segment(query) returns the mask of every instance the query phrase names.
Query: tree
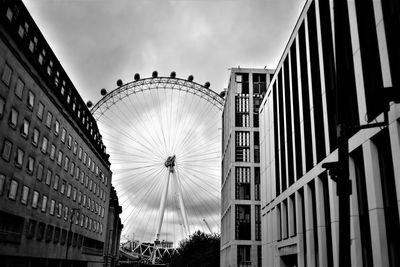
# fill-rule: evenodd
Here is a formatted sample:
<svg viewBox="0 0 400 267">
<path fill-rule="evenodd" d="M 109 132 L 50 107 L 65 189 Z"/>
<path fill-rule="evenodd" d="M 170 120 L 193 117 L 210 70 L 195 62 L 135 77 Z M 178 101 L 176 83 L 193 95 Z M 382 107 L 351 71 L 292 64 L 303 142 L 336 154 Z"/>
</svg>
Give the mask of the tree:
<svg viewBox="0 0 400 267">
<path fill-rule="evenodd" d="M 210 267 L 219 266 L 220 262 L 220 235 L 216 234 L 207 234 L 201 231 L 197 231 L 192 235 L 188 239 L 181 241 L 177 252 L 170 259 L 170 263 L 172 266 L 181 267 L 191 266 L 192 267 Z"/>
</svg>

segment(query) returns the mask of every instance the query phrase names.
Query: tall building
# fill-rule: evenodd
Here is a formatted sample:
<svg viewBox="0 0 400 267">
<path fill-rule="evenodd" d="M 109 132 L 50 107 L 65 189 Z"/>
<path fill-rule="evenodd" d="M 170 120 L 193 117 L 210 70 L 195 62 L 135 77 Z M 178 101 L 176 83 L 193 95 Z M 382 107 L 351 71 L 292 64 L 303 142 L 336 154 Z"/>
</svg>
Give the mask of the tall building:
<svg viewBox="0 0 400 267">
<path fill-rule="evenodd" d="M 260 161 L 259 116 L 259 108 L 272 74 L 272 70 L 260 69 L 232 68 L 228 88 L 226 92 L 223 114 L 222 155 L 222 200 L 221 223 L 221 266 L 261 266 L 261 233 L 260 200 Z"/>
<path fill-rule="evenodd" d="M 400 2 L 393 0 L 370 0 L 336 1 L 308 0 L 293 31 L 272 79 L 260 109 L 261 176 L 262 250 L 263 266 L 338 266 L 339 253 L 339 225 L 340 219 L 338 209 L 337 184 L 321 164 L 338 160 L 337 126 L 338 120 L 345 121 L 349 126 L 367 125 L 377 122 L 384 122 L 386 111 L 388 116 L 387 126 L 363 129 L 351 128 L 349 132 L 349 165 L 352 193 L 350 198 L 351 258 L 352 266 L 400 266 L 400 225 L 399 221 L 400 179 L 400 107 L 399 103 L 400 87 L 400 47 L 398 39 L 400 32 Z M 338 103 L 343 110 L 336 109 L 336 96 L 339 92 L 335 84 L 335 59 L 347 63 L 342 66 L 346 70 L 345 97 L 340 98 Z M 332 3 L 344 3 L 344 10 L 334 24 L 335 10 Z M 335 37 L 341 41 L 341 46 L 335 46 Z M 343 69 L 337 68 L 338 73 L 343 74 Z M 341 30 L 334 35 L 334 28 Z"/>
<path fill-rule="evenodd" d="M 103 254 L 113 238 L 106 239 L 107 235 L 114 235 L 108 232 L 109 205 L 111 190 L 111 175 L 109 159 L 99 133 L 96 122 L 22 2 L 18 1 L 0 0 L 0 260 L 3 266 L 55 266 L 66 263 L 70 266 L 103 266 Z"/>
</svg>

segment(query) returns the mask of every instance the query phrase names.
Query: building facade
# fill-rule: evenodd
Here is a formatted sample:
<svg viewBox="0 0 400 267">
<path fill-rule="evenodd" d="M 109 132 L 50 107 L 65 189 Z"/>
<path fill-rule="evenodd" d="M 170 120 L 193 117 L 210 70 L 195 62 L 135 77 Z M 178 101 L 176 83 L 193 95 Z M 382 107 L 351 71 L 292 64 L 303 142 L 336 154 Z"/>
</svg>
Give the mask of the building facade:
<svg viewBox="0 0 400 267">
<path fill-rule="evenodd" d="M 70 266 L 103 266 L 104 261 L 103 254 L 113 238 L 107 239 L 110 196 L 111 192 L 111 177 L 110 164 L 96 122 L 22 2 L 16 1 L 0 0 L 0 207 L 0 260 L 3 266 L 58 266 L 66 263 Z"/>
<path fill-rule="evenodd" d="M 338 160 L 337 126 L 340 113 L 336 105 L 335 60 L 343 57 L 335 45 L 335 36 L 342 40 L 341 52 L 349 51 L 347 59 L 346 97 L 339 99 L 339 103 L 347 112 L 342 118 L 349 126 L 366 125 L 376 122 L 384 122 L 386 111 L 388 116 L 386 126 L 363 129 L 351 129 L 349 136 L 349 168 L 352 190 L 350 202 L 351 248 L 351 266 L 400 266 L 400 234 L 399 212 L 400 188 L 400 124 L 399 85 L 400 47 L 398 41 L 400 30 L 400 10 L 398 1 L 361 0 L 343 1 L 345 11 L 340 17 L 341 36 L 335 35 L 334 11 L 333 4 L 340 1 L 308 0 L 302 12 L 278 65 L 260 109 L 261 177 L 262 248 L 263 266 L 338 266 L 339 238 L 339 221 L 337 185 L 321 165 L 326 162 L 334 162 Z"/>
<path fill-rule="evenodd" d="M 260 184 L 260 167 L 259 120 L 259 108 L 272 74 L 272 70 L 259 69 L 233 68 L 231 72 L 228 88 L 226 92 L 223 114 L 222 155 L 222 178 L 221 243 L 221 266 L 261 266 L 261 239 Z"/>
</svg>

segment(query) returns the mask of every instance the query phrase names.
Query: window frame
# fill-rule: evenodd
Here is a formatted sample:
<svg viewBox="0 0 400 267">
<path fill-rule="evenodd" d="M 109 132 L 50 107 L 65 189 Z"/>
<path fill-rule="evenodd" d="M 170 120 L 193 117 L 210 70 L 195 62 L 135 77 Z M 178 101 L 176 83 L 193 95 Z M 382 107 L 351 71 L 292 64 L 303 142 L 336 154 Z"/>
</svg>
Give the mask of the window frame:
<svg viewBox="0 0 400 267">
<path fill-rule="evenodd" d="M 38 106 L 38 108 L 36 113 L 37 119 L 38 117 L 41 122 L 43 120 L 45 105 L 42 103 L 44 102 L 39 101 Z"/>
<path fill-rule="evenodd" d="M 9 65 L 9 64 L 6 63 L 4 66 L 1 78 L 2 82 L 8 87 L 10 86 L 13 70 Z"/>
<path fill-rule="evenodd" d="M 23 94 L 25 87 L 25 83 L 19 76 L 15 85 L 14 92 L 17 97 L 21 100 L 23 99 Z"/>
<path fill-rule="evenodd" d="M 18 122 L 19 113 L 18 110 L 13 107 L 12 106 L 9 117 L 9 121 L 8 122 L 10 127 L 14 129 L 16 129 Z"/>
<path fill-rule="evenodd" d="M 35 95 L 33 91 L 29 90 L 28 92 L 27 107 L 31 110 L 33 110 L 35 103 Z"/>
</svg>

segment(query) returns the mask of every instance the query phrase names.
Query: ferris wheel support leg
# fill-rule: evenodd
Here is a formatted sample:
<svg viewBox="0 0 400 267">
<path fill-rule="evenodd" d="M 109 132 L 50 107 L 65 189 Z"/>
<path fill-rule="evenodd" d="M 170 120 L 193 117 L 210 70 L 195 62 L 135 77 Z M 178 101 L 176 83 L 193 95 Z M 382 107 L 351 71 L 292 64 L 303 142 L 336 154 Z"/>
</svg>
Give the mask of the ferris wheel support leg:
<svg viewBox="0 0 400 267">
<path fill-rule="evenodd" d="M 180 208 L 181 213 L 183 220 L 183 222 L 187 237 L 189 237 L 190 233 L 190 231 L 187 216 L 186 211 L 183 200 L 182 193 L 182 188 L 180 180 L 178 176 L 174 172 L 174 177 L 175 187 L 177 191 Z"/>
<path fill-rule="evenodd" d="M 158 222 L 158 226 L 155 238 L 155 240 L 159 240 L 159 237 L 162 225 L 164 215 L 165 211 L 166 198 L 167 198 L 169 184 L 171 171 L 168 172 L 167 182 L 163 190 L 162 196 L 159 209 L 159 214 L 158 218 L 159 218 Z"/>
</svg>

